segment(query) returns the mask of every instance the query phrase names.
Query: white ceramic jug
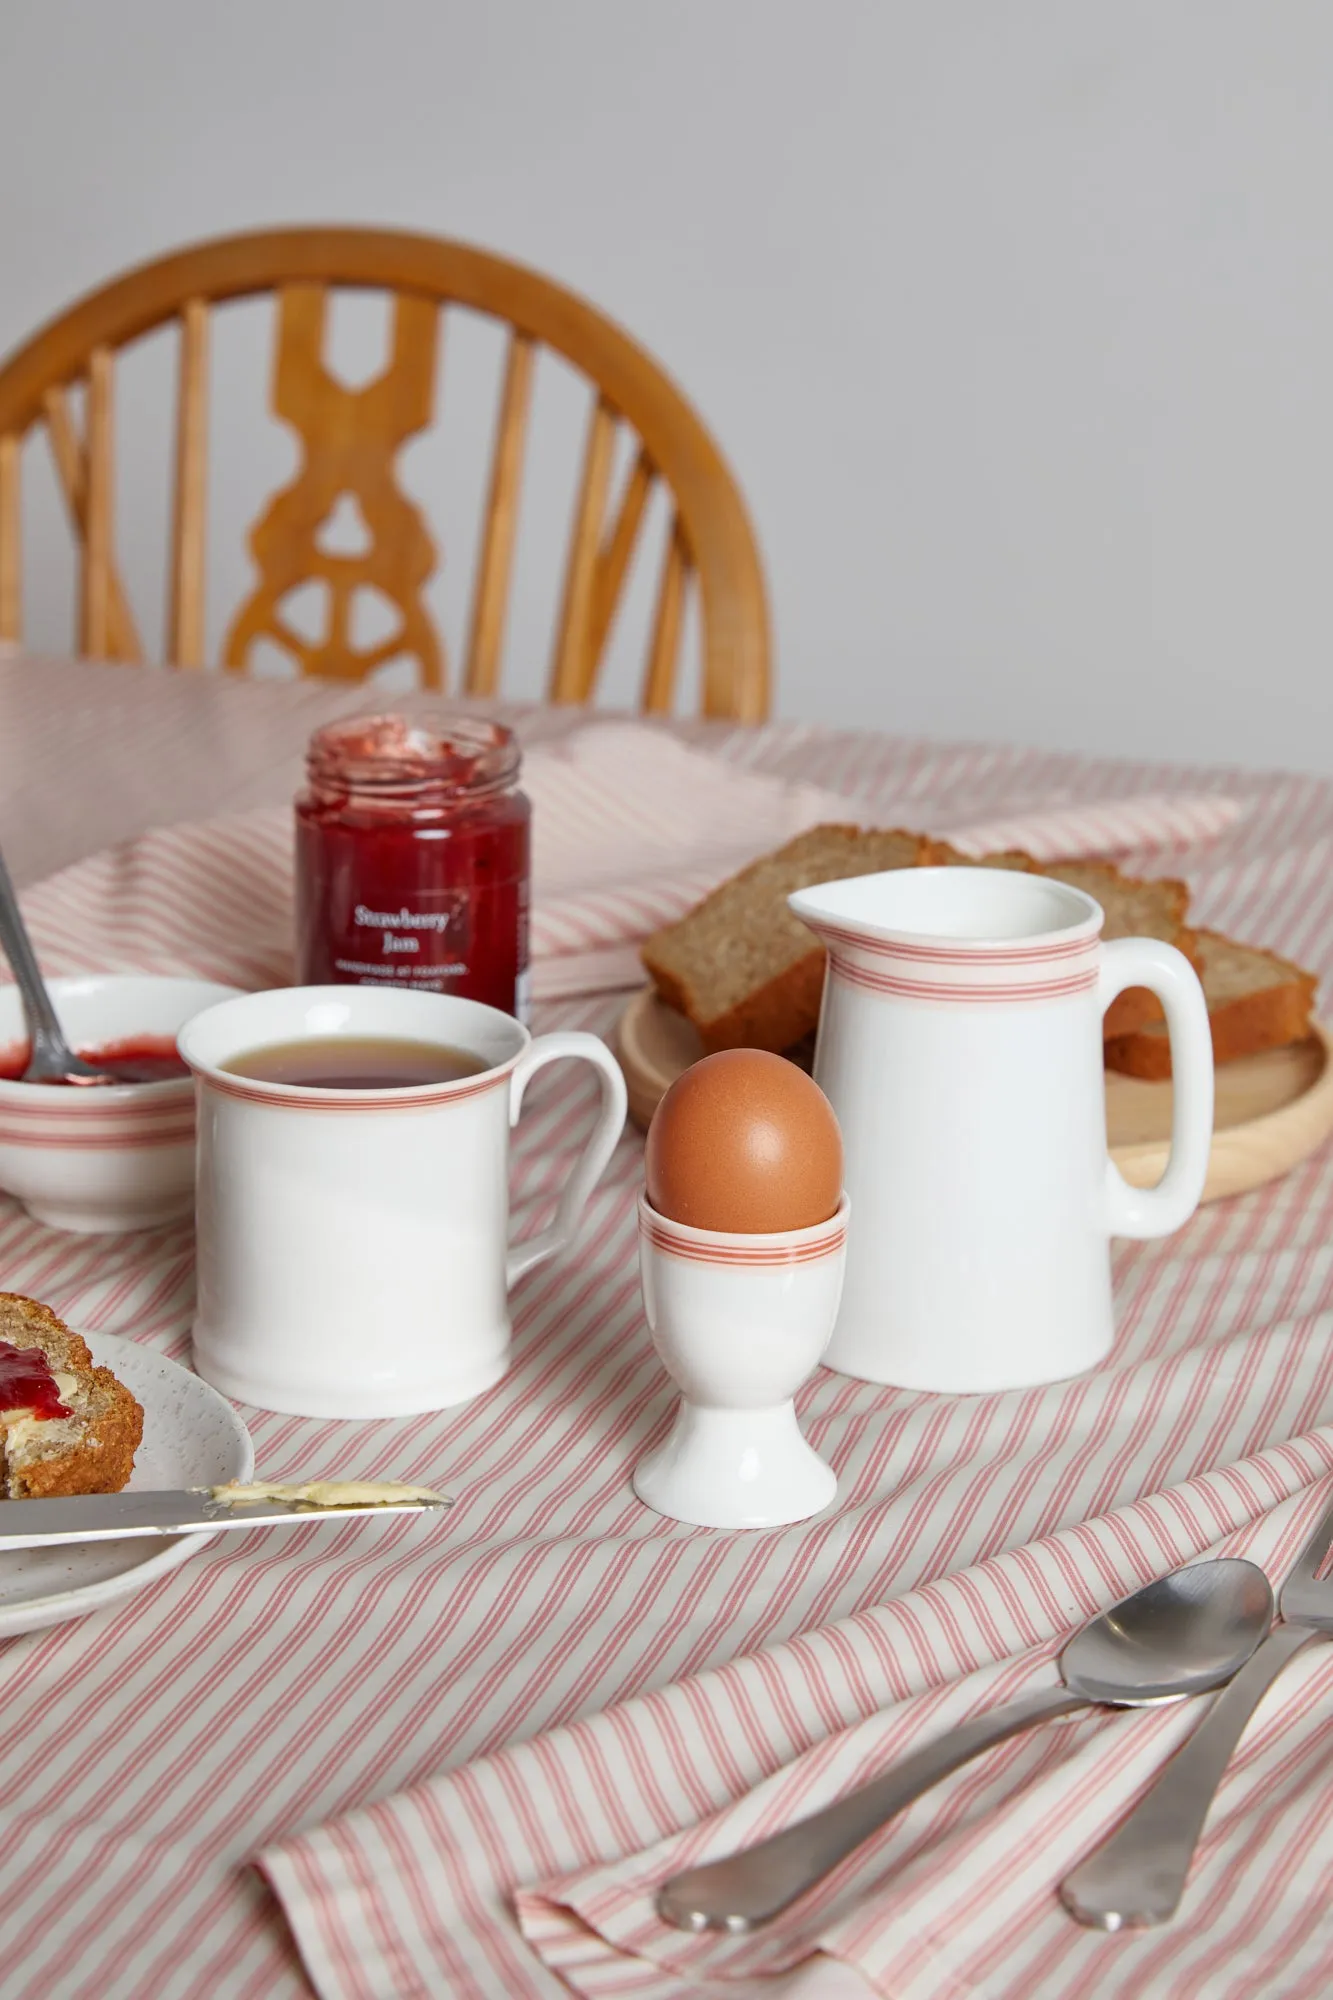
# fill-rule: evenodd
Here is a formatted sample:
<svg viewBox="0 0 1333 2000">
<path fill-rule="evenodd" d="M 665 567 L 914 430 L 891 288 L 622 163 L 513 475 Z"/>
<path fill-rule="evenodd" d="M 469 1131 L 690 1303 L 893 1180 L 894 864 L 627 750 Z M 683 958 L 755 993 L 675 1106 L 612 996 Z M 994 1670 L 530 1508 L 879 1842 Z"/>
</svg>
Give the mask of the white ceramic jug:
<svg viewBox="0 0 1333 2000">
<path fill-rule="evenodd" d="M 1105 1357 L 1113 1336 L 1109 1238 L 1165 1236 L 1190 1217 L 1202 1193 L 1212 1139 L 1212 1052 L 1206 1005 L 1194 969 L 1175 947 L 1145 938 L 1101 942 L 1103 911 L 1090 896 L 1051 879 L 1000 869 L 950 867 L 902 870 L 811 887 L 790 897 L 790 907 L 824 942 L 829 953 L 814 1073 L 841 1121 L 852 1214 L 842 1303 L 825 1363 L 853 1376 L 924 1390 L 965 1393 L 1027 1386 L 1074 1375 Z M 1132 986 L 1148 987 L 1162 999 L 1170 1035 L 1174 1077 L 1173 1145 L 1165 1177 L 1153 1190 L 1131 1188 L 1107 1156 L 1101 1018 L 1114 996 Z"/>
</svg>

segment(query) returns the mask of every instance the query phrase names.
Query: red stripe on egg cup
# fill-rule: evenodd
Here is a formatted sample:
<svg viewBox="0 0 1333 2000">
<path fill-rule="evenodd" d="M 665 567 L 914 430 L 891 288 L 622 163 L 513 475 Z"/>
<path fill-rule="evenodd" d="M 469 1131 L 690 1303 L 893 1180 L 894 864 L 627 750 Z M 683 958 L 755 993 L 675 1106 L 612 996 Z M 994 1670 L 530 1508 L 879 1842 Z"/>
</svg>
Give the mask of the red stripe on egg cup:
<svg viewBox="0 0 1333 2000">
<path fill-rule="evenodd" d="M 653 1208 L 644 1195 L 639 1201 L 640 1234 L 659 1253 L 725 1268 L 780 1267 L 815 1262 L 840 1252 L 846 1243 L 848 1203 L 844 1195 L 835 1214 L 824 1223 L 802 1230 L 772 1232 L 771 1236 L 758 1233 L 708 1231 L 670 1221 Z"/>
</svg>

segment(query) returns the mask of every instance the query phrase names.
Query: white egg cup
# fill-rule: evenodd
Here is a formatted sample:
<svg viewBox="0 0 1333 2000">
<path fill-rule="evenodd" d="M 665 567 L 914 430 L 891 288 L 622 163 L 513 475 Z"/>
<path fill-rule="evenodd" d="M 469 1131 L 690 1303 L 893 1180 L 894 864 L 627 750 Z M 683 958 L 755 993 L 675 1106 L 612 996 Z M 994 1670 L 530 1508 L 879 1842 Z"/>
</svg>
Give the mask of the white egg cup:
<svg viewBox="0 0 1333 2000">
<path fill-rule="evenodd" d="M 682 1392 L 671 1431 L 661 1445 L 641 1459 L 632 1477 L 640 1500 L 665 1516 L 698 1525 L 728 1529 L 773 1527 L 804 1520 L 822 1511 L 836 1497 L 836 1476 L 801 1435 L 792 1397 L 819 1361 L 832 1333 L 842 1289 L 848 1210 L 845 1194 L 832 1219 L 809 1228 L 757 1235 L 700 1230 L 664 1218 L 642 1196 L 639 1205 L 640 1266 L 648 1324 L 657 1352 Z"/>
</svg>

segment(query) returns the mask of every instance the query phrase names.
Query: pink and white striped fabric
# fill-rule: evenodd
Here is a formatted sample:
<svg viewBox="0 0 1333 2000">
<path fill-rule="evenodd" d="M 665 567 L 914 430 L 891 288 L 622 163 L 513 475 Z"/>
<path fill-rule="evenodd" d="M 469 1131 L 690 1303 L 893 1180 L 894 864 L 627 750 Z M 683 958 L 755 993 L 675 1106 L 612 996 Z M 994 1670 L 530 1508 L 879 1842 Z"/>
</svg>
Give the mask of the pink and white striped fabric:
<svg viewBox="0 0 1333 2000">
<path fill-rule="evenodd" d="M 856 816 L 858 800 L 809 783 L 737 768 L 643 724 L 603 723 L 576 729 L 559 742 L 531 750 L 523 774 L 534 812 L 532 945 L 535 995 L 551 999 L 633 986 L 643 981 L 637 947 L 653 929 L 684 914 L 700 896 L 739 867 L 817 823 Z M 211 977 L 257 986 L 291 979 L 292 849 L 290 804 L 170 825 L 84 860 L 44 883 L 29 912 L 38 946 L 53 971 L 95 964 L 102 969 L 207 968 Z M 1242 802 L 1220 793 L 1171 797 L 1145 795 L 955 824 L 946 805 L 914 800 L 914 825 L 955 839 L 968 853 L 1021 844 L 1043 857 L 1117 853 L 1151 842 L 1215 838 L 1242 814 Z"/>
<path fill-rule="evenodd" d="M 449 1486 L 460 1498 L 444 1534 L 407 1521 L 226 1538 L 119 1610 L 3 1644 L 7 1726 L 0 1747 L 0 1984 L 8 1995 L 169 2000 L 379 2000 L 541 2000 L 561 1993 L 936 2000 L 1104 2000 L 1316 2000 L 1332 1979 L 1333 1651 L 1312 1648 L 1267 1701 L 1222 1794 L 1180 1922 L 1162 1934 L 1104 1939 L 1063 1918 L 1052 1884 L 1142 1784 L 1184 1722 L 1172 1713 L 1064 1722 L 982 1760 L 893 1828 L 804 1927 L 747 1945 L 662 1932 L 648 1890 L 662 1872 L 815 1803 L 975 1706 L 997 1702 L 1042 1675 L 1066 1631 L 1141 1579 L 1214 1546 L 1248 1550 L 1280 1577 L 1333 1474 L 1333 1160 L 1319 1155 L 1275 1187 L 1205 1210 L 1173 1241 L 1118 1248 L 1118 1346 L 1096 1375 L 1034 1392 L 955 1400 L 895 1393 L 820 1372 L 800 1399 L 805 1428 L 840 1474 L 840 1501 L 826 1518 L 771 1534 L 724 1536 L 661 1521 L 634 1501 L 628 1472 L 668 1422 L 671 1392 L 645 1334 L 634 1259 L 640 1142 L 627 1134 L 577 1253 L 517 1288 L 515 1364 L 503 1384 L 468 1408 L 395 1422 L 323 1425 L 247 1410 L 264 1475 L 390 1474 Z M 1333 972 L 1333 789 L 1319 782 L 1101 764 L 1022 751 L 913 745 L 787 726 L 747 730 L 681 729 L 736 772 L 814 786 L 852 802 L 851 816 L 959 828 L 1134 800 L 1229 797 L 1244 811 L 1206 840 L 1162 837 L 1129 860 L 1189 876 L 1200 916 Z M 117 874 L 71 871 L 27 899 L 53 963 L 192 962 L 207 970 L 241 938 L 267 978 L 283 904 L 239 827 L 230 879 L 177 877 L 183 903 L 163 932 L 160 900 L 103 908 Z M 17 662 L 0 668 L 0 797 L 46 811 L 43 772 L 59 763 L 67 816 L 109 838 L 109 786 L 123 786 L 127 829 L 141 700 L 128 669 L 42 675 Z M 187 1229 L 99 1240 L 46 1233 L 0 1197 L 0 1284 L 44 1297 L 73 1320 L 186 1357 L 193 1274 Z M 277 740 L 347 706 L 347 690 L 183 687 L 160 691 L 169 786 L 201 812 L 282 804 L 294 773 Z M 561 1080 L 534 1092 L 514 1161 L 521 1225 L 550 1207 L 589 1111 L 580 1085 Z M 537 1025 L 610 1028 L 620 995 L 546 1001 Z M 77 684 L 79 759 L 59 708 Z M 265 781 L 240 790 L 247 732 Z"/>
</svg>

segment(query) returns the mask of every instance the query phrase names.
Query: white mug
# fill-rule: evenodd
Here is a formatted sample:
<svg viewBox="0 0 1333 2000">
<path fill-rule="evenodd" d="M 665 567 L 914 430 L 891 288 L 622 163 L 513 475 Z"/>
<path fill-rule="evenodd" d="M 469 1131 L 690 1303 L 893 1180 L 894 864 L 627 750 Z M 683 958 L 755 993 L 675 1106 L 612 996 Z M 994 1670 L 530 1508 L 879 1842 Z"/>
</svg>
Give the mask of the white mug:
<svg viewBox="0 0 1333 2000">
<path fill-rule="evenodd" d="M 619 1067 L 607 1047 L 593 1035 L 571 1032 L 533 1038 L 515 1018 L 480 1003 L 442 995 L 332 986 L 275 990 L 228 1001 L 197 1015 L 179 1036 L 180 1051 L 196 1076 L 198 1297 L 192 1340 L 196 1371 L 230 1396 L 269 1409 L 313 1417 L 364 1418 L 404 1415 L 462 1402 L 489 1387 L 506 1372 L 510 1339 L 507 1290 L 519 1276 L 566 1247 L 623 1128 L 627 1095 Z M 589 1061 L 597 1072 L 602 1095 L 597 1120 L 548 1228 L 513 1246 L 508 1243 L 508 1146 L 527 1084 L 538 1068 L 567 1057 Z M 282 1085 L 230 1073 L 227 1064 L 264 1046 L 330 1036 L 406 1039 L 463 1048 L 486 1068 L 453 1082 L 368 1091 Z"/>
<path fill-rule="evenodd" d="M 1052 879 L 1001 869 L 948 867 L 903 870 L 812 887 L 790 896 L 790 908 L 826 943 L 828 958 L 814 1073 L 839 1117 L 845 1148 L 845 1182 L 855 1213 L 842 1300 L 825 1363 L 852 1376 L 922 1390 L 964 1393 L 1023 1387 L 1075 1375 L 1104 1358 L 1114 1337 L 1108 1239 L 1163 1236 L 1184 1224 L 1202 1196 L 1212 1137 L 1213 1065 L 1206 1004 L 1194 969 L 1179 950 L 1149 938 L 1101 942 L 1103 911 L 1090 896 Z M 1175 1078 L 1172 1147 L 1166 1175 L 1156 1189 L 1134 1189 L 1106 1154 L 1102 1016 L 1118 992 L 1149 987 L 1163 1001 Z"/>
</svg>

